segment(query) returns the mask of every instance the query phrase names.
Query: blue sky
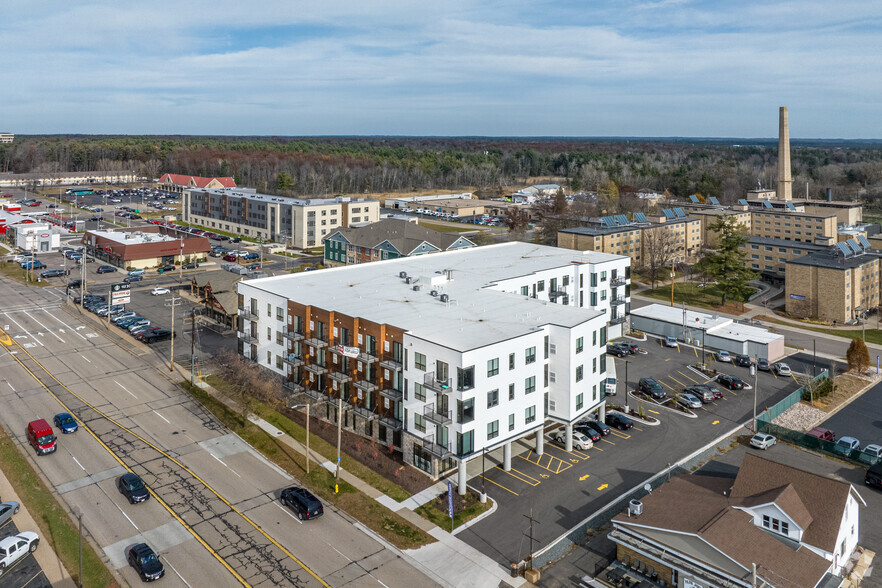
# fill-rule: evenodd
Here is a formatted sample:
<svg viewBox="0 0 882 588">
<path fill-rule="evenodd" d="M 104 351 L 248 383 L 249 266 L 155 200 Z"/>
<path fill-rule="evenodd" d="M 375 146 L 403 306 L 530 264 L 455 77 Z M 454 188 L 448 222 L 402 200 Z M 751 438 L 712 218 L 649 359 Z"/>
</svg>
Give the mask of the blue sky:
<svg viewBox="0 0 882 588">
<path fill-rule="evenodd" d="M 295 135 L 687 136 L 775 137 L 778 106 L 789 106 L 793 138 L 882 138 L 882 14 L 877 3 L 861 1 L 724 1 L 481 0 L 407 1 L 193 0 L 134 2 L 114 0 L 3 0 L 0 5 L 3 70 L 0 97 L 0 129 L 21 133 Z"/>
</svg>

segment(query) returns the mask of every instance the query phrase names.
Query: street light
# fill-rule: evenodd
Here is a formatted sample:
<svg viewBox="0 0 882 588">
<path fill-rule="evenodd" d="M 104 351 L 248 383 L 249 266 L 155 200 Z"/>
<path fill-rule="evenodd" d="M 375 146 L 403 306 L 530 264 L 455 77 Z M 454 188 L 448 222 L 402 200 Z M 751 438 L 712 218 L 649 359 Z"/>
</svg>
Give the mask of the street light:
<svg viewBox="0 0 882 588">
<path fill-rule="evenodd" d="M 80 588 L 82 588 L 83 584 L 82 577 L 83 579 L 82 566 L 83 559 L 82 556 L 82 519 L 83 513 L 81 507 L 74 507 L 74 515 L 78 518 L 79 540 L 79 566 L 78 583 Z"/>
</svg>

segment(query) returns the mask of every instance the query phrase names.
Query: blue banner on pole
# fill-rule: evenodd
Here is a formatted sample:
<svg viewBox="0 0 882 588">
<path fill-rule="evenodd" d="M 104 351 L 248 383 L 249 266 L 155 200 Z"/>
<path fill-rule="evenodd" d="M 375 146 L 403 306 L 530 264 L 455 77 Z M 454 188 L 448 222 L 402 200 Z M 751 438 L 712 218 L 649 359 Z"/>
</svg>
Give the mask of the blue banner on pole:
<svg viewBox="0 0 882 588">
<path fill-rule="evenodd" d="M 448 513 L 450 518 L 452 519 L 454 515 L 453 512 L 453 489 L 452 482 L 448 480 Z"/>
</svg>

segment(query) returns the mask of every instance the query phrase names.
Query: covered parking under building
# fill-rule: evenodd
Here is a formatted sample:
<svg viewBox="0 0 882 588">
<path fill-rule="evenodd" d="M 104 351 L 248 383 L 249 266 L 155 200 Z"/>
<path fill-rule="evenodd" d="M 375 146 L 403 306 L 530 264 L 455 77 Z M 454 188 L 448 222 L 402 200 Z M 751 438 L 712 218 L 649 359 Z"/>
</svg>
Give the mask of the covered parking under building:
<svg viewBox="0 0 882 588">
<path fill-rule="evenodd" d="M 773 333 L 764 328 L 737 323 L 732 318 L 659 304 L 654 304 L 644 307 L 631 309 L 631 328 L 660 337 L 675 337 L 682 342 L 710 350 L 724 350 L 734 354 L 745 354 L 753 357 L 776 361 L 785 355 L 784 336 Z"/>
</svg>

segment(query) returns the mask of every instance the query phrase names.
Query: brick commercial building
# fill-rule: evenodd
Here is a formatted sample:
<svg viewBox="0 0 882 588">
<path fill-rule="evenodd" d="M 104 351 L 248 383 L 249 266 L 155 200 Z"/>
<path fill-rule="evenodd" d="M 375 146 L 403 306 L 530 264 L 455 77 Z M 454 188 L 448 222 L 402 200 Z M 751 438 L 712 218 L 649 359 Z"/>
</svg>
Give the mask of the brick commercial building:
<svg viewBox="0 0 882 588">
<path fill-rule="evenodd" d="M 196 237 L 175 232 L 166 234 L 160 227 L 153 226 L 134 229 L 123 229 L 112 231 L 87 231 L 84 235 L 82 241 L 91 255 L 112 265 L 127 269 L 149 268 L 172 264 L 199 262 L 206 260 L 211 249 L 208 239 L 204 237 Z"/>
<path fill-rule="evenodd" d="M 168 191 L 182 193 L 185 189 L 198 188 L 208 189 L 223 188 L 236 188 L 236 181 L 231 177 L 204 177 L 165 173 L 158 181 L 162 188 Z"/>
<path fill-rule="evenodd" d="M 188 189 L 183 192 L 183 220 L 210 229 L 283 243 L 302 249 L 322 246 L 322 239 L 338 228 L 379 221 L 379 202 L 375 200 L 343 197 L 324 199 L 301 199 L 261 194 L 252 189 Z"/>
<path fill-rule="evenodd" d="M 239 353 L 287 379 L 287 389 L 325 404 L 317 412 L 335 422 L 340 398 L 343 402 L 342 423 L 349 430 L 401 450 L 406 461 L 435 479 L 456 467 L 460 494 L 465 492 L 466 462 L 481 455 L 482 449 L 504 448 L 504 470 L 511 468 L 511 442 L 542 431 L 547 421 L 564 427 L 568 450 L 572 445 L 572 425 L 592 413 L 604 419 L 607 339 L 619 333 L 628 308 L 629 258 L 590 252 L 582 253 L 519 242 L 510 243 L 239 282 L 239 312 L 244 320 L 239 335 Z M 543 434 L 535 439 L 537 454 L 543 454 Z"/>
<path fill-rule="evenodd" d="M 398 219 L 386 219 L 361 227 L 340 229 L 327 236 L 324 240 L 324 265 L 328 267 L 357 264 L 388 259 L 441 252 L 471 247 L 476 245 L 467 238 L 457 233 L 444 233 L 431 230 L 409 221 Z"/>
</svg>

